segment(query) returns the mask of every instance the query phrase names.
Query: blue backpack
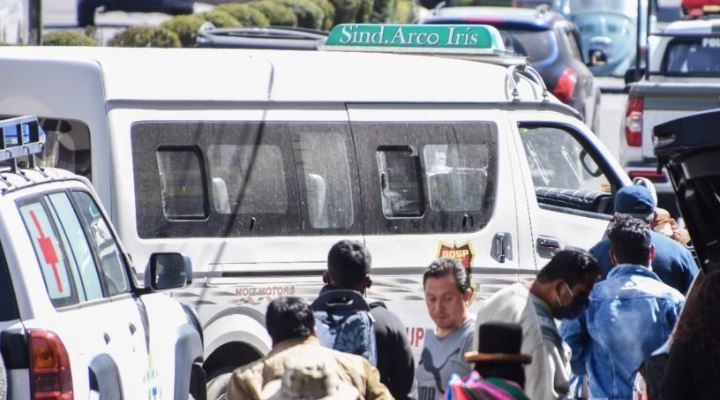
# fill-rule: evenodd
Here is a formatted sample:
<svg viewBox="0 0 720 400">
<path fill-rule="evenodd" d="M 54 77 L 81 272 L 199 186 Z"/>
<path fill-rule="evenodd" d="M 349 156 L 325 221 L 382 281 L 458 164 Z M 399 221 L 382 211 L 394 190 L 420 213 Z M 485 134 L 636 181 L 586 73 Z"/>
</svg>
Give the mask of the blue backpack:
<svg viewBox="0 0 720 400">
<path fill-rule="evenodd" d="M 377 363 L 376 341 L 374 329 L 374 319 L 370 313 L 370 307 L 362 295 L 354 290 L 337 289 L 323 292 L 311 305 L 315 319 L 318 339 L 326 346 L 336 350 L 363 356 L 375 367 Z"/>
</svg>

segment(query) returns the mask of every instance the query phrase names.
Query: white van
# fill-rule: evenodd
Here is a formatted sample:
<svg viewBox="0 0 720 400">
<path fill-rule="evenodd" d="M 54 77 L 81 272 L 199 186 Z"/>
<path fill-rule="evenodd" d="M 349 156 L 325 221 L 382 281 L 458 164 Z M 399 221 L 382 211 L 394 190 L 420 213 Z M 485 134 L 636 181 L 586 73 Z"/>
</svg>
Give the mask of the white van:
<svg viewBox="0 0 720 400">
<path fill-rule="evenodd" d="M 600 239 L 612 212 L 612 193 L 631 182 L 604 146 L 573 111 L 515 68 L 440 57 L 329 51 L 16 47 L 0 49 L 0 115 L 39 114 L 49 139 L 43 162 L 83 174 L 92 180 L 140 274 L 152 252 L 169 251 L 189 254 L 193 264 L 193 286 L 174 293 L 178 299 L 195 305 L 204 329 L 205 367 L 209 379 L 265 354 L 271 345 L 264 327 L 264 309 L 274 295 L 298 295 L 310 301 L 318 294 L 329 248 L 340 239 L 362 240 L 372 253 L 374 283 L 368 295 L 384 302 L 405 321 L 413 349 L 420 350 L 426 327 L 433 325 L 425 308 L 421 283 L 423 270 L 436 256 L 454 255 L 471 267 L 479 298 L 484 298 L 506 284 L 534 276 L 558 248 L 569 246 L 589 247 Z"/>
</svg>

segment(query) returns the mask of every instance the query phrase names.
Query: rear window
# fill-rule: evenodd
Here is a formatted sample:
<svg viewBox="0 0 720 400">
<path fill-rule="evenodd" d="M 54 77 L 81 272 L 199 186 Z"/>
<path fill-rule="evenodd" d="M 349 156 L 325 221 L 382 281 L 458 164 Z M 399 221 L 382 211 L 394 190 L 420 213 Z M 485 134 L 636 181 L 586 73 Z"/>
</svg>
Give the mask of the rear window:
<svg viewBox="0 0 720 400">
<path fill-rule="evenodd" d="M 668 44 L 664 57 L 662 67 L 662 73 L 666 75 L 683 76 L 720 76 L 720 37 L 695 37 L 693 38 L 679 38 L 671 40 Z"/>
<path fill-rule="evenodd" d="M 501 35 L 505 43 L 506 48 L 515 52 L 521 55 L 527 56 L 530 62 L 535 63 L 553 59 L 556 57 L 558 50 L 557 39 L 553 30 L 533 31 L 519 30 L 501 31 Z"/>
<path fill-rule="evenodd" d="M 557 56 L 558 50 L 557 38 L 555 32 L 546 25 L 532 22 L 503 21 L 505 22 L 485 20 L 482 18 L 473 18 L 470 20 L 460 21 L 453 19 L 448 19 L 440 18 L 433 20 L 428 20 L 422 23 L 435 24 L 471 23 L 492 25 L 500 31 L 506 49 L 528 58 L 530 62 L 535 63 L 553 59 Z"/>
<path fill-rule="evenodd" d="M 637 4 L 635 1 L 619 0 L 569 0 L 567 7 L 569 10 L 570 14 L 585 12 L 595 12 L 602 11 L 618 13 L 622 15 L 631 16 L 637 16 Z"/>
</svg>

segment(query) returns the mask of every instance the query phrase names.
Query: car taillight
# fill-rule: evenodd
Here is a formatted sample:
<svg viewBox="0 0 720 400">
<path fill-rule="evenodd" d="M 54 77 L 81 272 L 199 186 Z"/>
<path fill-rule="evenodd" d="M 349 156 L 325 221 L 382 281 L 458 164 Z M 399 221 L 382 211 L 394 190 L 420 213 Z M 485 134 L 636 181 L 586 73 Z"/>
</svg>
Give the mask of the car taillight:
<svg viewBox="0 0 720 400">
<path fill-rule="evenodd" d="M 71 369 L 69 357 L 64 345 L 58 336 L 52 332 L 39 329 L 29 329 L 30 346 L 29 347 L 32 400 L 74 400 Z"/>
<path fill-rule="evenodd" d="M 568 66 L 563 72 L 553 90 L 553 94 L 564 103 L 571 104 L 575 87 L 577 80 L 577 72 Z"/>
<path fill-rule="evenodd" d="M 655 171 L 639 170 L 637 171 L 633 170 L 628 171 L 628 176 L 632 179 L 637 177 L 641 177 L 646 178 L 653 182 L 666 182 L 667 180 L 665 174 L 661 171 L 659 172 Z"/>
<path fill-rule="evenodd" d="M 627 101 L 627 105 L 625 115 L 625 137 L 627 145 L 631 147 L 638 147 L 642 146 L 642 138 L 643 118 L 644 102 L 642 98 L 629 96 Z"/>
</svg>

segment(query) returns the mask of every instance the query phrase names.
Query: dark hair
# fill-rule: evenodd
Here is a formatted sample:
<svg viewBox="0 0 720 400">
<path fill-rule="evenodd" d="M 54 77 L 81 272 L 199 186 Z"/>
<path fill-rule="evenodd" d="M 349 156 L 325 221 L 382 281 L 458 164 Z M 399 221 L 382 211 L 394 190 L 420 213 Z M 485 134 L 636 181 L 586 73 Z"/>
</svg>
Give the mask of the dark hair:
<svg viewBox="0 0 720 400">
<path fill-rule="evenodd" d="M 433 261 L 425 270 L 423 274 L 423 288 L 428 278 L 437 278 L 447 276 L 453 276 L 457 287 L 460 293 L 464 293 L 467 289 L 471 287 L 469 269 L 467 269 L 457 260 L 453 258 L 440 258 Z"/>
<path fill-rule="evenodd" d="M 720 296 L 720 270 L 712 270 L 709 272 L 699 275 L 688 296 L 673 336 L 675 340 L 683 339 L 697 341 L 705 353 L 712 354 L 715 360 L 720 360 Z"/>
<path fill-rule="evenodd" d="M 537 280 L 544 283 L 560 279 L 564 280 L 570 287 L 585 281 L 590 276 L 597 277 L 600 273 L 600 267 L 598 261 L 587 251 L 583 249 L 570 247 L 557 252 L 554 256 L 539 272 L 537 276 Z"/>
<path fill-rule="evenodd" d="M 313 334 L 315 325 L 315 320 L 310 306 L 297 297 L 278 297 L 271 301 L 268 306 L 266 314 L 266 328 L 274 344 L 293 338 L 301 338 L 308 337 Z"/>
<path fill-rule="evenodd" d="M 328 272 L 334 283 L 338 286 L 345 288 L 351 288 L 356 285 L 363 279 L 369 275 L 371 266 L 371 256 L 368 250 L 362 243 L 348 240 L 342 240 L 333 245 L 328 254 Z"/>
<path fill-rule="evenodd" d="M 639 219 L 627 215 L 615 214 L 613 222 L 608 230 L 607 234 L 610 242 L 610 247 L 615 256 L 616 260 L 618 264 L 628 263 L 646 266 L 648 265 L 651 242 L 650 230 L 647 223 Z"/>
</svg>

